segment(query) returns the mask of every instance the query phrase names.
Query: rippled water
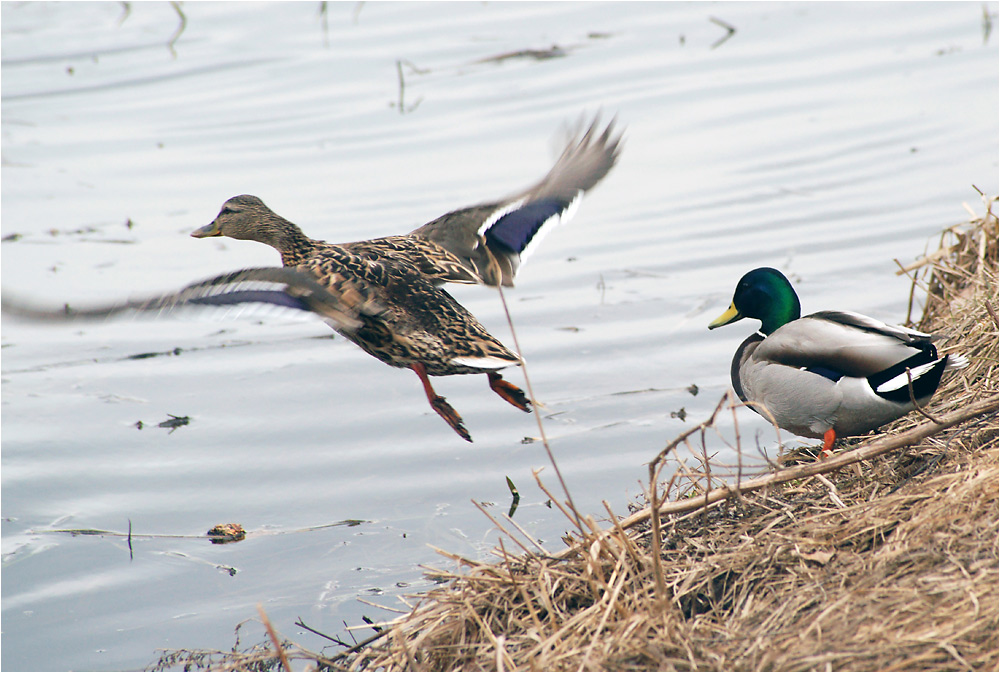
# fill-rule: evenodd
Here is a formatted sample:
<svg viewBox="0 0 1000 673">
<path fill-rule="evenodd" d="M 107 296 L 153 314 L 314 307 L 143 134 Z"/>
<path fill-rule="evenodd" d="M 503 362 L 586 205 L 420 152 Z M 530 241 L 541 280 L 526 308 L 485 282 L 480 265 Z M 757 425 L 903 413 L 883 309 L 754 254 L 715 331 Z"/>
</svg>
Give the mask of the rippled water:
<svg viewBox="0 0 1000 673">
<path fill-rule="evenodd" d="M 184 3 L 182 20 L 167 3 L 70 3 L 2 4 L 2 279 L 4 291 L 51 302 L 101 300 L 170 289 L 217 272 L 277 262 L 274 252 L 254 243 L 187 237 L 234 194 L 253 193 L 316 237 L 338 242 L 407 231 L 449 210 L 520 189 L 549 169 L 561 126 L 600 111 L 628 128 L 621 163 L 585 201 L 573 222 L 549 236 L 506 295 L 552 445 L 578 507 L 599 516 L 605 499 L 620 513 L 639 490 L 645 462 L 693 420 L 705 419 L 728 386 L 729 358 L 751 325 L 708 333 L 704 326 L 727 306 L 736 280 L 755 265 L 779 266 L 794 277 L 806 311 L 849 307 L 893 322 L 905 319 L 909 285 L 892 260 L 918 257 L 942 227 L 966 218 L 962 203 L 979 204 L 972 186 L 998 193 L 998 69 L 995 3 L 777 4 L 546 3 L 331 3 L 323 16 L 318 3 Z M 420 564 L 447 566 L 427 545 L 484 558 L 497 533 L 470 500 L 506 512 L 509 476 L 523 495 L 515 519 L 554 550 L 568 526 L 533 483 L 532 469 L 557 486 L 537 437 L 536 421 L 495 397 L 482 376 L 439 379 L 434 384 L 463 415 L 476 444 L 465 444 L 430 410 L 413 373 L 383 366 L 318 323 L 267 317 L 240 321 L 144 320 L 52 327 L 2 320 L 3 669 L 138 669 L 155 660 L 158 648 L 229 648 L 234 626 L 264 606 L 278 630 L 312 648 L 325 643 L 294 625 L 296 617 L 324 632 L 393 615 L 356 599 L 400 607 L 395 595 L 427 589 Z M 460 286 L 451 291 L 506 343 L 513 344 L 496 291 Z M 253 532 L 243 543 L 214 547 L 202 539 L 146 536 L 196 535 L 231 520 Z M 773 446 L 773 436 L 748 412 L 740 416 L 740 432 Z M 53 529 L 129 530 L 132 538 L 54 534 Z M 561 57 L 497 57 L 556 46 Z M 172 432 L 155 426 L 172 414 L 191 418 Z"/>
</svg>

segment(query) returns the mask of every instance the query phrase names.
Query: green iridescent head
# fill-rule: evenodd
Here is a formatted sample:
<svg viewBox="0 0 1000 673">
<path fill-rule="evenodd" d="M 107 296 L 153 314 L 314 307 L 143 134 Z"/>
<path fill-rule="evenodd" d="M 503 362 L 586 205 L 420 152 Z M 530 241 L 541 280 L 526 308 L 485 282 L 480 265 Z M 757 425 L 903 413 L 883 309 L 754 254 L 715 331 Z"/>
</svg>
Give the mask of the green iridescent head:
<svg viewBox="0 0 1000 673">
<path fill-rule="evenodd" d="M 783 325 L 800 317 L 800 305 L 798 297 L 787 278 L 778 270 L 767 267 L 761 267 L 753 270 L 744 275 L 737 285 L 730 308 L 709 324 L 709 330 L 732 323 L 744 318 L 755 318 L 761 321 L 761 332 L 768 336 Z"/>
</svg>

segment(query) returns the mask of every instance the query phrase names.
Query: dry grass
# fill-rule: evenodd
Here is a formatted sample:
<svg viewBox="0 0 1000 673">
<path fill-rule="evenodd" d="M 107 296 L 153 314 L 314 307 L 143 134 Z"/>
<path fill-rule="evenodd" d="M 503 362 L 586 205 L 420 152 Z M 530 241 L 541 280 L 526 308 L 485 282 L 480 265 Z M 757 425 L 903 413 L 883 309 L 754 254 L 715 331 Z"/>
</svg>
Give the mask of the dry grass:
<svg viewBox="0 0 1000 673">
<path fill-rule="evenodd" d="M 322 668 L 380 670 L 998 670 L 998 598 L 998 428 L 997 223 L 992 200 L 984 216 L 944 232 L 940 249 L 904 273 L 916 272 L 913 286 L 928 297 L 919 328 L 950 336 L 947 346 L 968 356 L 972 365 L 950 377 L 924 415 L 913 413 L 877 435 L 860 441 L 823 463 L 791 459 L 754 476 L 739 468 L 724 484 L 708 454 L 707 441 L 718 442 L 713 417 L 671 443 L 651 464 L 650 500 L 658 507 L 639 509 L 623 520 L 608 512 L 603 526 L 561 504 L 572 527 L 568 548 L 556 554 L 541 549 L 511 522 L 503 524 L 496 562 L 486 563 L 444 554 L 458 563 L 460 571 L 433 571 L 447 583 L 420 598 L 419 605 L 365 647 L 323 659 L 297 649 L 291 655 Z M 216 665 L 241 668 L 237 653 Z M 729 398 L 724 398 L 716 413 L 728 413 Z M 663 485 L 659 473 L 673 469 L 673 476 Z"/>
</svg>

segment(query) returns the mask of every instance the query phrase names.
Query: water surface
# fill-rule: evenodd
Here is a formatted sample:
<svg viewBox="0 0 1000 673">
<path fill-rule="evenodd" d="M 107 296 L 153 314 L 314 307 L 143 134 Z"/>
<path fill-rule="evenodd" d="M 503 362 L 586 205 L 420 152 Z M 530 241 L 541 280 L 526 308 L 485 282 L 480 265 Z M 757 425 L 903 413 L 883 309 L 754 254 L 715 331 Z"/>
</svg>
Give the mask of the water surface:
<svg viewBox="0 0 1000 673">
<path fill-rule="evenodd" d="M 745 323 L 709 334 L 704 326 L 727 306 L 737 278 L 754 266 L 776 265 L 794 278 L 806 311 L 847 307 L 890 321 L 904 320 L 910 285 L 894 264 L 920 256 L 943 226 L 963 220 L 981 190 L 998 193 L 998 59 L 995 34 L 984 34 L 983 3 L 513 3 L 332 3 L 323 18 L 318 3 L 184 3 L 184 28 L 170 4 L 62 3 L 2 4 L 2 234 L 2 289 L 54 303 L 97 301 L 170 289 L 222 271 L 278 263 L 274 252 L 256 243 L 189 238 L 233 194 L 253 193 L 317 238 L 341 241 L 405 232 L 449 210 L 518 190 L 545 173 L 554 158 L 561 126 L 600 112 L 628 127 L 621 163 L 585 201 L 571 224 L 550 234 L 506 294 L 550 441 L 578 508 L 600 515 L 604 499 L 621 514 L 640 489 L 647 461 L 692 422 L 706 418 L 728 386 L 729 358 L 752 327 Z M 142 320 L 54 327 L 2 320 L 3 669 L 138 669 L 155 660 L 158 648 L 229 648 L 234 627 L 264 606 L 279 631 L 311 648 L 325 643 L 294 625 L 297 618 L 324 632 L 394 616 L 357 599 L 401 607 L 397 595 L 428 589 L 421 565 L 449 565 L 427 545 L 485 558 L 498 533 L 470 500 L 504 513 L 510 500 L 505 476 L 521 489 L 516 521 L 554 550 L 568 525 L 533 483 L 533 469 L 557 487 L 540 444 L 535 419 L 497 399 L 482 376 L 436 379 L 435 386 L 461 412 L 476 443 L 465 444 L 430 410 L 414 374 L 385 367 L 318 323 L 268 316 L 237 320 Z M 499 298 L 486 287 L 456 287 L 452 293 L 506 343 L 514 345 Z M 230 520 L 252 531 L 246 542 L 223 546 L 165 535 L 196 535 Z M 748 412 L 739 415 L 741 433 L 775 452 L 773 432 Z M 129 530 L 134 539 L 62 535 L 53 529 Z M 497 57 L 556 46 L 565 54 L 557 58 Z M 172 414 L 192 419 L 172 432 L 156 426 Z M 733 459 L 719 439 L 719 461 Z M 243 640 L 264 638 L 257 626 Z"/>
</svg>

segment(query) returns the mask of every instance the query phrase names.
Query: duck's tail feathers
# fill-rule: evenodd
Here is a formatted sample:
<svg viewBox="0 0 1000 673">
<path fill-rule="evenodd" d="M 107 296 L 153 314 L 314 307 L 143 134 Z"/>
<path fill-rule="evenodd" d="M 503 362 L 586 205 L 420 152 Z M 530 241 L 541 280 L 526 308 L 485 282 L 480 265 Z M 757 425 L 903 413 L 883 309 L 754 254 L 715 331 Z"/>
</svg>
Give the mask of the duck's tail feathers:
<svg viewBox="0 0 1000 673">
<path fill-rule="evenodd" d="M 869 377 L 869 383 L 876 394 L 889 401 L 905 404 L 915 400 L 920 401 L 929 399 L 938 387 L 943 373 L 947 367 L 950 355 L 924 362 L 915 360 L 923 355 L 919 354 L 909 360 L 900 363 L 877 375 Z"/>
<path fill-rule="evenodd" d="M 970 361 L 966 356 L 955 353 L 945 355 L 947 362 L 945 367 L 945 371 L 964 369 L 970 365 Z"/>
</svg>

